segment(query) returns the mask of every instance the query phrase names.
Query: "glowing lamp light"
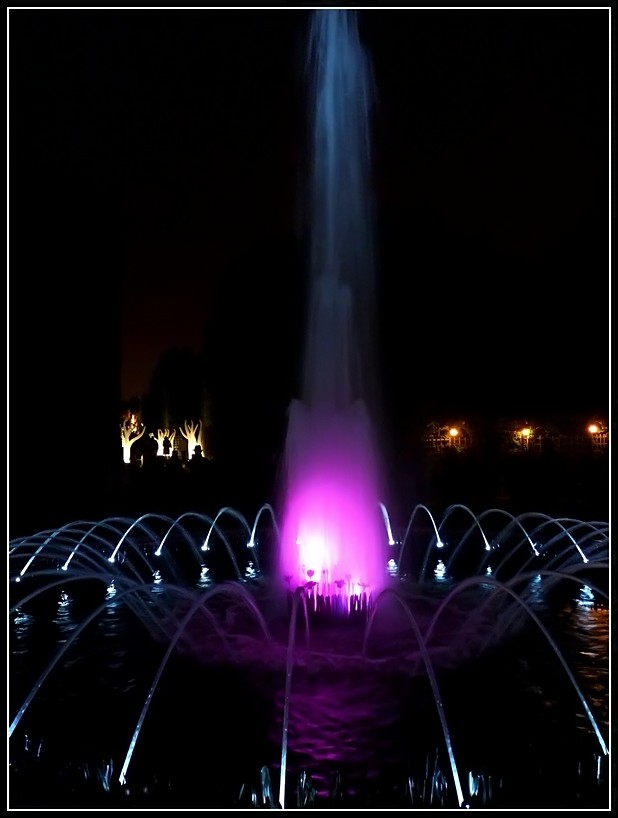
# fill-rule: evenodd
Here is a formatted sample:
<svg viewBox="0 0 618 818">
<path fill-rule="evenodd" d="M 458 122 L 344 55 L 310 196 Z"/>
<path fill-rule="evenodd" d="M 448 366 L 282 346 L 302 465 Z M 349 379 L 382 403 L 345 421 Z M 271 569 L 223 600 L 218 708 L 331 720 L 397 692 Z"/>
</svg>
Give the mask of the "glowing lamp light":
<svg viewBox="0 0 618 818">
<path fill-rule="evenodd" d="M 451 427 L 449 430 L 449 435 L 453 438 L 457 437 L 459 434 L 459 429 L 455 427 Z"/>
<path fill-rule="evenodd" d="M 518 440 L 520 446 L 523 450 L 527 450 L 529 447 L 531 438 L 533 437 L 533 431 L 532 427 L 528 426 L 524 426 L 523 428 L 517 430 L 514 434 L 514 439 Z"/>
<path fill-rule="evenodd" d="M 591 423 L 588 427 L 588 432 L 591 434 L 597 434 L 600 432 L 600 428 L 598 424 L 596 423 Z"/>
</svg>

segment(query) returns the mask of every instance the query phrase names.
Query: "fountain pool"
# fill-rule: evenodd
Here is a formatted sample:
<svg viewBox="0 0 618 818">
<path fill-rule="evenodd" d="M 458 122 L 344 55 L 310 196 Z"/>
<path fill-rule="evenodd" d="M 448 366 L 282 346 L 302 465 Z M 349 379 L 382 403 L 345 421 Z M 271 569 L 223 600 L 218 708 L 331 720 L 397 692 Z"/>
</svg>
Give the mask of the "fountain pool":
<svg viewBox="0 0 618 818">
<path fill-rule="evenodd" d="M 13 541 L 10 546 L 9 805 L 15 808 L 107 807 L 234 808 L 272 803 L 282 806 L 379 807 L 603 808 L 608 806 L 609 659 L 608 544 L 606 523 L 552 518 L 536 513 L 515 517 L 494 508 L 476 516 L 464 506 L 452 507 L 438 520 L 423 505 L 414 508 L 406 527 L 392 526 L 384 513 L 384 587 L 363 606 L 325 597 L 313 581 L 284 592 L 275 579 L 279 526 L 271 506 L 263 506 L 252 522 L 230 507 L 213 517 L 190 513 L 174 520 L 155 513 L 136 520 L 81 521 Z"/>
</svg>

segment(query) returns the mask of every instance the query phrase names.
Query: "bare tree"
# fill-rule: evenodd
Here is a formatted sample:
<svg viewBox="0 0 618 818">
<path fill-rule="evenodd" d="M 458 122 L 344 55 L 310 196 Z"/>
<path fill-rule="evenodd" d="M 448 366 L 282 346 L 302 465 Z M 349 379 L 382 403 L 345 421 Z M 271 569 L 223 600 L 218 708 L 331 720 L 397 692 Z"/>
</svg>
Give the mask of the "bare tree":
<svg viewBox="0 0 618 818">
<path fill-rule="evenodd" d="M 130 452 L 132 445 L 144 435 L 146 428 L 143 423 L 139 422 L 134 414 L 132 414 L 120 424 L 122 449 L 123 451 L 123 459 L 125 463 L 130 463 Z"/>
<path fill-rule="evenodd" d="M 176 429 L 162 428 L 164 429 L 157 429 L 157 434 L 151 433 L 149 436 L 157 441 L 157 456 L 170 456 L 173 448 L 173 445 L 176 434 Z M 169 451 L 166 453 L 164 444 L 166 437 L 169 441 Z"/>
<path fill-rule="evenodd" d="M 188 460 L 191 460 L 195 452 L 195 449 L 198 444 L 201 448 L 202 457 L 204 452 L 204 442 L 202 432 L 202 422 L 185 421 L 183 425 L 180 429 L 181 434 L 185 437 L 188 443 Z"/>
</svg>

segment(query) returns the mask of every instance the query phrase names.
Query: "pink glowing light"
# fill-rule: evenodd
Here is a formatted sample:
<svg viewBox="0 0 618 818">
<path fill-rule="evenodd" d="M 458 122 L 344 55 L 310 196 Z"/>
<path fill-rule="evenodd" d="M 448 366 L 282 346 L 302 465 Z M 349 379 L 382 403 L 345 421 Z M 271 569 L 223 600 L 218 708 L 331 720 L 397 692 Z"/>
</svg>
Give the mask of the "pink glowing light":
<svg viewBox="0 0 618 818">
<path fill-rule="evenodd" d="M 293 404 L 290 416 L 288 463 L 288 495 L 281 540 L 281 571 L 292 589 L 313 582 L 317 583 L 316 592 L 323 596 L 375 594 L 382 588 L 386 578 L 386 557 L 384 553 L 384 532 L 379 510 L 374 453 L 367 418 L 360 403 L 345 412 L 334 412 L 324 409 L 311 411 L 299 404 Z"/>
</svg>

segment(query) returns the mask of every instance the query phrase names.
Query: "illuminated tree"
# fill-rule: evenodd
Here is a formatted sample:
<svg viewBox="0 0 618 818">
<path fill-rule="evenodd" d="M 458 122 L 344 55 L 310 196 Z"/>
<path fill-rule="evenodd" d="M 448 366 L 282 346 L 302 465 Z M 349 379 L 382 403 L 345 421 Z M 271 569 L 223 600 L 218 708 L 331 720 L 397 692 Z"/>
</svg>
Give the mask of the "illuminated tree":
<svg viewBox="0 0 618 818">
<path fill-rule="evenodd" d="M 150 438 L 156 439 L 158 448 L 157 449 L 157 456 L 170 456 L 171 454 L 176 433 L 176 429 L 163 428 L 165 429 L 157 429 L 157 434 L 151 433 Z M 170 444 L 168 453 L 165 452 L 164 442 L 166 438 L 169 440 Z"/>
<path fill-rule="evenodd" d="M 202 432 L 202 422 L 198 420 L 197 424 L 192 421 L 185 421 L 183 425 L 180 429 L 181 433 L 186 439 L 188 443 L 188 459 L 191 460 L 195 452 L 195 448 L 199 443 L 203 456 L 204 450 L 204 444 Z"/>
<path fill-rule="evenodd" d="M 200 435 L 200 443 L 202 447 L 202 456 L 208 459 L 212 459 L 212 444 L 211 444 L 213 428 L 213 400 L 208 390 L 205 387 L 202 391 L 201 402 L 201 416 L 202 425 Z"/>
<path fill-rule="evenodd" d="M 120 425 L 123 456 L 124 463 L 130 463 L 130 452 L 132 445 L 144 435 L 146 428 L 143 423 L 139 422 L 135 414 L 131 413 Z"/>
</svg>

